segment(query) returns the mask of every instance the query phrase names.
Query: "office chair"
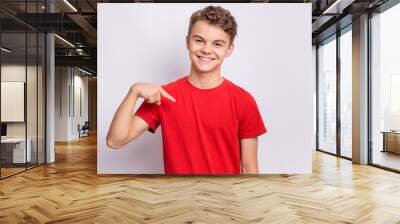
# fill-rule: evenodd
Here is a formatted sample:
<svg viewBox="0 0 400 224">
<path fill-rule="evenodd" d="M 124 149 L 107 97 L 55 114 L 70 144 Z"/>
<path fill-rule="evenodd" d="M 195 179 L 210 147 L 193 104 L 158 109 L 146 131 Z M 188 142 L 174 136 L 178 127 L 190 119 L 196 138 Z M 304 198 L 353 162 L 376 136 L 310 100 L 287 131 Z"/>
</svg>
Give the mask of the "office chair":
<svg viewBox="0 0 400 224">
<path fill-rule="evenodd" d="M 84 125 L 80 127 L 79 123 L 78 125 L 79 133 L 79 138 L 82 137 L 86 137 L 90 134 L 88 132 L 90 128 L 89 121 L 85 121 Z"/>
</svg>

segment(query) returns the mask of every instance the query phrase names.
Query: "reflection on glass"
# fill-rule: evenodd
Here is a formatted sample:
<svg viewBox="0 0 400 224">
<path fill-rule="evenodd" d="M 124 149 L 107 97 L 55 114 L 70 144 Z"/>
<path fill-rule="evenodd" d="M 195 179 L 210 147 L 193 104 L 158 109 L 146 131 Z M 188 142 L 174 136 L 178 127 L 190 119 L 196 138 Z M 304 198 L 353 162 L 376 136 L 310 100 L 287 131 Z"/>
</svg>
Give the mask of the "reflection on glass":
<svg viewBox="0 0 400 224">
<path fill-rule="evenodd" d="M 333 40 L 323 45 L 320 45 L 318 49 L 318 69 L 319 67 L 318 75 L 319 73 L 318 82 L 319 96 L 318 109 L 319 117 L 318 128 L 319 133 L 318 134 L 319 149 L 332 153 L 336 153 L 336 41 L 334 38 Z"/>
<path fill-rule="evenodd" d="M 397 5 L 382 13 L 374 15 L 372 19 L 372 74 L 372 140 L 373 146 L 372 163 L 393 169 L 400 170 L 400 85 L 400 65 L 399 61 L 400 43 L 400 34 L 398 31 L 398 26 L 400 19 L 400 5 Z"/>
<path fill-rule="evenodd" d="M 25 170 L 26 162 L 29 162 L 31 158 L 31 152 L 27 146 L 25 137 L 26 133 L 25 106 L 26 72 L 26 46 L 25 42 L 26 34 L 21 32 L 22 33 L 1 33 L 1 46 L 9 51 L 1 51 L 1 62 L 1 121 L 3 128 L 1 143 L 1 171 L 2 177 L 8 176 L 21 171 Z"/>
<path fill-rule="evenodd" d="M 400 73 L 396 74 L 397 73 L 393 73 L 390 77 L 390 130 L 400 130 Z"/>
<path fill-rule="evenodd" d="M 340 87 L 340 110 L 341 112 L 340 116 L 341 124 L 341 155 L 351 158 L 352 156 L 352 35 L 351 30 L 340 36 L 340 66 L 341 70 Z"/>
<path fill-rule="evenodd" d="M 37 82 L 38 68 L 37 64 L 38 62 L 37 37 L 38 37 L 36 32 L 28 32 L 27 35 L 27 71 L 27 97 L 26 101 L 27 105 L 27 137 L 28 149 L 30 148 L 31 153 L 30 154 L 31 158 L 27 165 L 28 168 L 33 167 L 37 165 L 38 156 L 37 137 Z"/>
<path fill-rule="evenodd" d="M 45 35 L 32 27 L 26 26 L 5 14 L 0 11 L 0 17 L 3 21 L 7 21 L 7 26 L 2 26 L 0 30 L 1 58 L 0 57 L 1 73 L 1 121 L 2 139 L 0 147 L 0 178 L 2 178 L 41 164 L 45 163 L 45 60 L 46 56 L 45 49 Z M 6 8 L 17 14 L 21 15 L 26 12 L 31 13 L 44 13 L 46 0 L 34 1 L 0 1 L 0 7 Z"/>
</svg>

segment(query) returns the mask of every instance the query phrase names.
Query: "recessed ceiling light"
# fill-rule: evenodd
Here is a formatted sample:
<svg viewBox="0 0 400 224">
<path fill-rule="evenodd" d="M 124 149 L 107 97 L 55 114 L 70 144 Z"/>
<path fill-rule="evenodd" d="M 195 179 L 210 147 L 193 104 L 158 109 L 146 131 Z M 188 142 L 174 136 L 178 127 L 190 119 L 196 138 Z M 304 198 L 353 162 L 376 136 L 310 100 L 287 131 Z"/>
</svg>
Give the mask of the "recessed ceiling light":
<svg viewBox="0 0 400 224">
<path fill-rule="evenodd" d="M 78 10 L 69 2 L 67 1 L 69 0 L 64 0 L 64 1 L 73 11 L 78 12 Z"/>
<path fill-rule="evenodd" d="M 68 45 L 74 48 L 75 48 L 75 45 L 74 45 L 65 39 L 60 36 L 56 34 L 53 35 Z"/>
<path fill-rule="evenodd" d="M 349 6 L 349 5 L 355 1 L 356 0 L 335 0 L 328 8 L 324 10 L 322 14 L 342 14 L 344 9 Z"/>
<path fill-rule="evenodd" d="M 92 74 L 87 71 L 82 69 L 78 67 L 78 71 L 79 70 L 82 72 L 91 76 Z"/>
<path fill-rule="evenodd" d="M 1 51 L 3 51 L 7 53 L 10 53 L 12 51 L 4 47 L 1 47 Z"/>
</svg>

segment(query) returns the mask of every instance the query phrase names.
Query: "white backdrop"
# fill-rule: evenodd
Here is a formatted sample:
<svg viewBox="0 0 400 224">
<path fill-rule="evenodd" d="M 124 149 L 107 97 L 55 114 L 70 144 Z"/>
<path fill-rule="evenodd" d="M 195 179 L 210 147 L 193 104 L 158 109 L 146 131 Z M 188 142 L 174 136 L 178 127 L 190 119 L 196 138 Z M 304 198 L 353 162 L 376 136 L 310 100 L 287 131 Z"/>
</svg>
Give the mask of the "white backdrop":
<svg viewBox="0 0 400 224">
<path fill-rule="evenodd" d="M 235 51 L 223 64 L 222 75 L 250 92 L 256 100 L 269 133 L 259 137 L 259 163 L 260 173 L 299 173 L 306 174 L 311 173 L 314 123 L 313 118 L 313 97 L 315 85 L 312 67 L 311 20 L 311 4 L 224 3 L 211 5 L 219 5 L 231 11 L 238 24 L 238 34 L 235 40 Z M 99 3 L 98 8 L 98 160 L 98 174 L 163 173 L 161 127 L 155 135 L 147 132 L 120 150 L 109 149 L 106 145 L 106 137 L 109 126 L 116 109 L 128 91 L 129 87 L 136 82 L 168 83 L 188 74 L 190 66 L 190 61 L 185 44 L 185 40 L 190 16 L 193 12 L 211 4 L 182 4 L 130 3 L 125 4 Z"/>
</svg>

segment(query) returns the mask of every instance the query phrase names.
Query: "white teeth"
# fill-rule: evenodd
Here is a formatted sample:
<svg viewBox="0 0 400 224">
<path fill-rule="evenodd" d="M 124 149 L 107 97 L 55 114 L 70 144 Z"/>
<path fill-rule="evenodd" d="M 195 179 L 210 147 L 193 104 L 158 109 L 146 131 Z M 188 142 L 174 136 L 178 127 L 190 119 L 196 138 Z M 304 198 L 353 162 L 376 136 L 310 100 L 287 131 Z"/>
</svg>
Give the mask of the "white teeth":
<svg viewBox="0 0 400 224">
<path fill-rule="evenodd" d="M 213 59 L 199 56 L 200 59 L 204 61 L 209 61 L 213 60 Z"/>
</svg>

